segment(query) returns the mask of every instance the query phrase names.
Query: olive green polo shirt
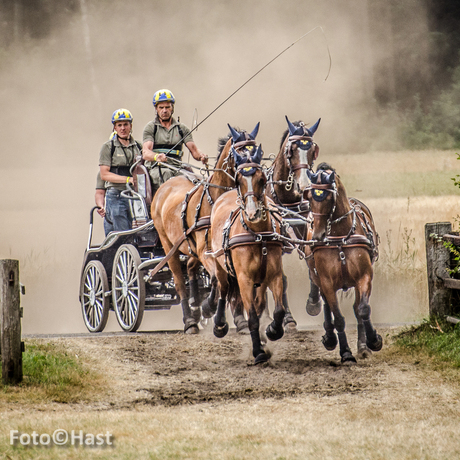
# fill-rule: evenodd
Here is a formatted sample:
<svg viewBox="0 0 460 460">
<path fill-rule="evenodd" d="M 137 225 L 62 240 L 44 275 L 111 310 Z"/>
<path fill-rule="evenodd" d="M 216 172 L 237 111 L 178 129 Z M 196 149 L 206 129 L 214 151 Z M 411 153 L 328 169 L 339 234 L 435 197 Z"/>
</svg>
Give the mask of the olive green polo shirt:
<svg viewBox="0 0 460 460">
<path fill-rule="evenodd" d="M 100 152 L 99 165 L 103 165 L 111 167 L 114 166 L 124 166 L 131 167 L 135 161 L 136 156 L 141 155 L 141 153 L 135 140 L 131 137 L 129 145 L 125 147 L 119 141 L 116 137 L 103 144 Z M 114 183 L 106 181 L 106 188 L 113 187 L 120 190 L 125 190 L 127 185 L 119 183 Z M 114 145 L 115 149 L 111 157 L 112 144 L 112 140 Z"/>
<path fill-rule="evenodd" d="M 183 141 L 184 145 L 188 142 L 193 141 L 193 138 L 190 129 L 185 125 L 176 121 L 173 117 L 172 120 L 171 128 L 168 129 L 161 125 L 161 124 L 157 117 L 155 120 L 149 122 L 145 127 L 143 133 L 143 142 L 152 141 L 154 145 L 153 150 L 155 152 L 155 145 L 171 145 L 171 147 L 181 141 L 182 137 L 180 134 L 178 127 L 181 129 L 184 137 Z M 146 161 L 144 166 L 150 167 L 154 164 L 154 162 Z M 158 153 L 167 153 L 164 151 L 159 149 Z M 175 151 L 170 152 L 175 154 Z"/>
</svg>

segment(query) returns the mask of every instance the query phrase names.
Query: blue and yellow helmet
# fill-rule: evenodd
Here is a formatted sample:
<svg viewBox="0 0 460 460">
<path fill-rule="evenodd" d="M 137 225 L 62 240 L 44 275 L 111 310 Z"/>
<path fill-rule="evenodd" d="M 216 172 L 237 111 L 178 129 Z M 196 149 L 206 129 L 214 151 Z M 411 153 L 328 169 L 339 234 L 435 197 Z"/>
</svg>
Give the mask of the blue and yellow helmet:
<svg viewBox="0 0 460 460">
<path fill-rule="evenodd" d="M 127 121 L 132 122 L 133 118 L 129 110 L 121 108 L 115 111 L 112 116 L 112 123 L 114 123 L 118 121 Z"/>
<path fill-rule="evenodd" d="M 162 89 L 155 92 L 155 93 L 153 97 L 153 104 L 155 107 L 158 103 L 163 102 L 170 102 L 173 104 L 175 103 L 175 99 L 173 93 L 167 89 Z"/>
</svg>

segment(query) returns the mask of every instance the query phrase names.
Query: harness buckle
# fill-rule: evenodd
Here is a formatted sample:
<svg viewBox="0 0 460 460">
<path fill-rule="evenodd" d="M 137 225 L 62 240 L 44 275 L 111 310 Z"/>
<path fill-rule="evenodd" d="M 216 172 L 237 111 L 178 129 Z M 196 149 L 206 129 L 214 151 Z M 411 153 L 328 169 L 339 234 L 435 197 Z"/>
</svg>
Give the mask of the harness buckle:
<svg viewBox="0 0 460 460">
<path fill-rule="evenodd" d="M 263 256 L 267 256 L 268 252 L 267 248 L 268 247 L 264 246 L 262 248 L 262 254 Z"/>
<path fill-rule="evenodd" d="M 343 251 L 340 251 L 339 253 L 339 257 L 342 262 L 342 264 L 346 265 L 345 264 L 345 255 Z"/>
</svg>

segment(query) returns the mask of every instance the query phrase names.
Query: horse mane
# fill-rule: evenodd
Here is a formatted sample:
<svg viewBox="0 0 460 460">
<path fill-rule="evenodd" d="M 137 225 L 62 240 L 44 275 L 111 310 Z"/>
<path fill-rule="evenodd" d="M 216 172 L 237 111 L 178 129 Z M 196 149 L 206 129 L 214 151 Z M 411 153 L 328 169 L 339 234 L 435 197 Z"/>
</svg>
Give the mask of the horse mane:
<svg viewBox="0 0 460 460">
<path fill-rule="evenodd" d="M 280 149 L 281 149 L 289 133 L 289 129 L 286 129 L 283 133 L 280 144 Z M 304 123 L 300 120 L 292 122 L 293 125 L 297 127 L 301 126 L 301 123 Z"/>
<path fill-rule="evenodd" d="M 328 170 L 336 172 L 334 168 L 329 164 L 325 162 L 323 162 L 319 164 L 316 169 L 317 172 L 321 170 L 325 171 Z"/>
</svg>

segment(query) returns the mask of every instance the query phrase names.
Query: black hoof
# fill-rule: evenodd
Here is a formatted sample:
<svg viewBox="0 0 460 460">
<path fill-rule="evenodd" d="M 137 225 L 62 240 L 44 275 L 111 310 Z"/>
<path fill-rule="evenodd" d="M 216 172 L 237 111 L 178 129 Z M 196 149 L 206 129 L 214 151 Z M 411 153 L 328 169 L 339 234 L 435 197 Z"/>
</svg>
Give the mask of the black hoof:
<svg viewBox="0 0 460 460">
<path fill-rule="evenodd" d="M 254 363 L 255 365 L 267 362 L 270 358 L 271 357 L 267 354 L 263 352 L 262 352 L 255 358 Z"/>
<path fill-rule="evenodd" d="M 322 343 L 327 350 L 330 351 L 334 350 L 336 347 L 338 342 L 337 337 L 335 333 L 332 333 L 332 335 L 325 334 L 322 338 Z"/>
<path fill-rule="evenodd" d="M 351 352 L 346 352 L 342 355 L 341 360 L 342 364 L 348 364 L 357 363 L 356 359 L 355 358 L 352 354 Z"/>
<path fill-rule="evenodd" d="M 193 319 L 198 323 L 201 319 L 201 309 L 198 305 L 198 307 L 191 306 L 190 308 L 192 316 Z"/>
<path fill-rule="evenodd" d="M 214 325 L 213 331 L 214 335 L 218 338 L 222 338 L 225 337 L 228 332 L 229 328 L 229 326 L 227 322 L 222 326 Z"/>
<path fill-rule="evenodd" d="M 318 301 L 314 301 L 309 297 L 307 301 L 306 308 L 307 313 L 311 316 L 316 316 L 321 312 L 322 308 L 322 302 L 321 297 Z"/>
<path fill-rule="evenodd" d="M 379 351 L 381 350 L 383 345 L 383 341 L 382 337 L 378 334 L 376 334 L 376 337 L 374 342 L 373 343 L 367 342 L 367 346 L 373 351 Z"/>
<path fill-rule="evenodd" d="M 269 340 L 274 341 L 278 340 L 282 338 L 284 334 L 284 328 L 276 329 L 270 324 L 269 324 L 266 329 L 266 335 Z"/>
<path fill-rule="evenodd" d="M 371 357 L 372 356 L 372 352 L 366 344 L 362 343 L 358 345 L 358 358 L 361 359 L 367 359 Z"/>
<path fill-rule="evenodd" d="M 217 310 L 217 304 L 212 308 L 209 303 L 209 299 L 205 299 L 202 304 L 201 306 L 202 314 L 204 318 L 209 318 L 213 317 Z"/>
</svg>

